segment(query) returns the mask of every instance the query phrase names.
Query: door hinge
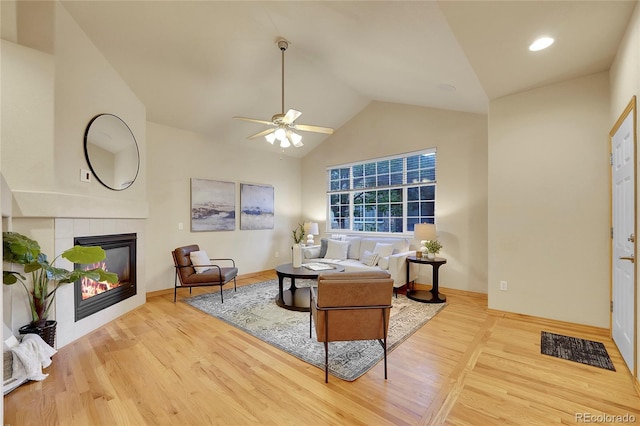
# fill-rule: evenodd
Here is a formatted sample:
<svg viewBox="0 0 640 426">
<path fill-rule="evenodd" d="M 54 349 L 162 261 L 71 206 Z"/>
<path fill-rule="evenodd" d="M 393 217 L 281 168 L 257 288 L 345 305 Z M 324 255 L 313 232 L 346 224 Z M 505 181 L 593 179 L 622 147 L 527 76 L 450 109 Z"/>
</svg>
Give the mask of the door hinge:
<svg viewBox="0 0 640 426">
<path fill-rule="evenodd" d="M 613 239 L 614 237 L 614 230 L 612 226 L 610 229 L 610 238 Z"/>
<path fill-rule="evenodd" d="M 613 153 L 610 153 L 610 166 L 613 166 Z"/>
<path fill-rule="evenodd" d="M 613 301 L 611 301 L 610 304 L 610 312 L 613 313 Z"/>
</svg>

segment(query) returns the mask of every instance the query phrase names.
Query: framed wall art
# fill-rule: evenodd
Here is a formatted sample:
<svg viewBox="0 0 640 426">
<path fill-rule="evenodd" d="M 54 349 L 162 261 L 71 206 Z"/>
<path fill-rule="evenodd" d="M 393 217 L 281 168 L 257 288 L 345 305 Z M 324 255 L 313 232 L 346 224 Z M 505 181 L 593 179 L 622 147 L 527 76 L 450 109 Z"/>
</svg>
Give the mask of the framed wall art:
<svg viewBox="0 0 640 426">
<path fill-rule="evenodd" d="M 266 185 L 246 184 L 240 183 L 240 199 L 241 209 L 240 229 L 245 230 L 274 229 L 274 190 L 273 186 Z"/>
<path fill-rule="evenodd" d="M 208 231 L 231 231 L 235 230 L 236 223 L 235 214 L 235 183 L 231 182 L 191 178 L 191 232 Z"/>
</svg>

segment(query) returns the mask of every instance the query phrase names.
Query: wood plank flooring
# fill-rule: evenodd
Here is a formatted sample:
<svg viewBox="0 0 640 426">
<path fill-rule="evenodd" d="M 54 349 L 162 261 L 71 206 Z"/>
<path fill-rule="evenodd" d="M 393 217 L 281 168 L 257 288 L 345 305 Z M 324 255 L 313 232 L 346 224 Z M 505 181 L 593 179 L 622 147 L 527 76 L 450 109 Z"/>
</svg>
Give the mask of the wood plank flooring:
<svg viewBox="0 0 640 426">
<path fill-rule="evenodd" d="M 486 295 L 441 289 L 448 297 L 448 306 L 389 355 L 389 379 L 384 381 L 383 364 L 379 364 L 355 382 L 346 382 L 331 376 L 325 385 L 324 372 L 181 302 L 174 304 L 172 292 L 155 295 L 143 306 L 59 350 L 44 382 L 27 383 L 4 398 L 4 425 L 50 424 L 55 425 L 426 425 L 540 425 L 585 423 L 587 418 L 609 424 L 620 424 L 614 416 L 625 416 L 640 424 L 640 397 L 615 345 L 604 330 L 552 321 L 486 311 Z M 617 371 L 613 372 L 539 354 L 541 330 L 604 342 Z M 241 279 L 239 284 L 246 285 L 275 278 L 274 270 Z M 188 295 L 188 290 L 181 290 L 179 299 Z M 218 291 L 209 287 L 196 292 Z"/>
</svg>

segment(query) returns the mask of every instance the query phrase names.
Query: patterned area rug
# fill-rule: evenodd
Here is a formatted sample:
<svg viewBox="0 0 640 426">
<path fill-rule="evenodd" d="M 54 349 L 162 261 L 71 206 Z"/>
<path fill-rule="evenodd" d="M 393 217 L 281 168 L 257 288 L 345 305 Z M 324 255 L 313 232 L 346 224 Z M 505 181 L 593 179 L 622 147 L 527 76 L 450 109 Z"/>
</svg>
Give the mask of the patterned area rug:
<svg viewBox="0 0 640 426">
<path fill-rule="evenodd" d="M 614 366 L 603 343 L 589 340 L 561 335 L 542 331 L 541 336 L 541 353 L 547 355 L 553 356 L 568 360 L 598 367 L 614 371 L 616 371 Z"/>
<path fill-rule="evenodd" d="M 224 290 L 224 303 L 220 303 L 220 296 L 217 292 L 200 295 L 185 299 L 185 302 L 313 365 L 324 370 L 324 346 L 316 340 L 315 329 L 309 338 L 309 313 L 286 310 L 276 305 L 275 300 L 278 289 L 278 280 L 272 280 L 240 287 L 234 292 L 232 288 Z M 343 380 L 352 381 L 364 374 L 383 358 L 382 346 L 376 341 L 354 341 L 352 342 L 329 342 L 329 373 Z M 446 304 L 428 304 L 412 301 L 400 294 L 393 297 L 388 338 L 388 353 L 390 352 L 439 312 Z M 296 280 L 296 287 L 308 286 L 316 282 L 309 280 Z"/>
</svg>

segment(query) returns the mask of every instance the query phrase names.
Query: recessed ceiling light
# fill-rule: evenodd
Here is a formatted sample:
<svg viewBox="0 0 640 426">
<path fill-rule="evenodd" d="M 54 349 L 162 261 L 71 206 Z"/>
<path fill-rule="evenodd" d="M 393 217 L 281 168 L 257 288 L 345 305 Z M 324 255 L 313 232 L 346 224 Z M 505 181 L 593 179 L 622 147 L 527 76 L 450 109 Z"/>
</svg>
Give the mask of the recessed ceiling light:
<svg viewBox="0 0 640 426">
<path fill-rule="evenodd" d="M 447 92 L 455 92 L 457 89 L 454 85 L 446 83 L 441 83 L 436 86 L 441 90 Z"/>
<path fill-rule="evenodd" d="M 529 47 L 530 52 L 531 51 L 539 51 L 544 49 L 550 46 L 554 43 L 554 39 L 550 37 L 541 37 L 533 42 Z"/>
</svg>

